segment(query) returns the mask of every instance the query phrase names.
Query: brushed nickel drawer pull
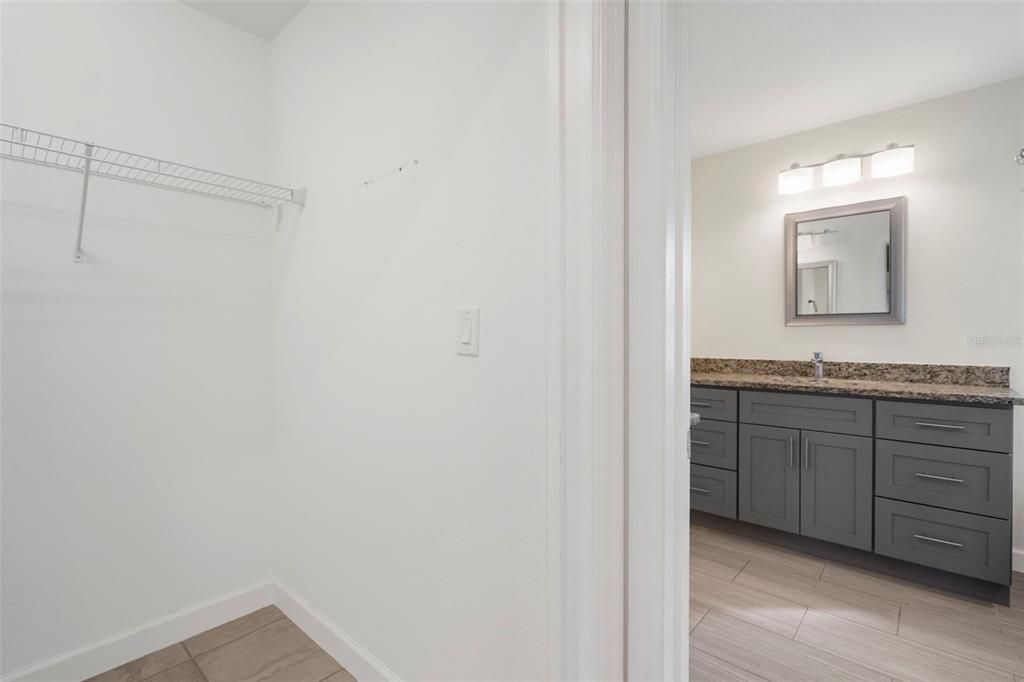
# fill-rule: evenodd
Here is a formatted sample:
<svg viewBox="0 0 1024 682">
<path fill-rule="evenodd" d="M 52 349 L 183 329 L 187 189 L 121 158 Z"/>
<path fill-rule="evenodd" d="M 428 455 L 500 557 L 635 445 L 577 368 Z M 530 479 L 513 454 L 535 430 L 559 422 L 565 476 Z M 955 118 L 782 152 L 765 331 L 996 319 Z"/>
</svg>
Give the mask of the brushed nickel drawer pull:
<svg viewBox="0 0 1024 682">
<path fill-rule="evenodd" d="M 710 442 L 703 441 L 691 439 L 691 444 L 701 446 L 708 447 L 712 446 Z"/>
<path fill-rule="evenodd" d="M 705 494 L 710 494 L 711 492 L 710 490 L 702 488 L 696 487 L 691 486 L 690 490 L 692 491 L 690 492 L 697 492 Z"/>
<path fill-rule="evenodd" d="M 789 462 L 790 468 L 794 468 L 794 443 L 793 438 L 791 435 L 788 440 L 789 448 Z"/>
<path fill-rule="evenodd" d="M 946 482 L 961 484 L 966 482 L 962 479 L 937 475 L 933 475 L 925 473 L 916 472 L 914 476 L 925 479 L 936 480 Z"/>
<path fill-rule="evenodd" d="M 708 402 L 691 400 L 690 402 L 691 406 L 703 407 L 710 408 L 711 404 Z"/>
<path fill-rule="evenodd" d="M 924 422 L 915 422 L 915 425 L 922 428 L 927 428 L 944 429 L 956 431 L 962 431 L 967 428 L 964 426 L 938 423 Z"/>
<path fill-rule="evenodd" d="M 965 546 L 963 544 L 945 540 L 930 537 L 918 534 L 916 534 L 912 537 L 922 540 L 943 545 L 950 546 L 958 548 L 962 548 Z"/>
<path fill-rule="evenodd" d="M 810 470 L 810 453 L 809 438 L 805 438 L 804 449 L 804 469 L 808 471 Z"/>
</svg>

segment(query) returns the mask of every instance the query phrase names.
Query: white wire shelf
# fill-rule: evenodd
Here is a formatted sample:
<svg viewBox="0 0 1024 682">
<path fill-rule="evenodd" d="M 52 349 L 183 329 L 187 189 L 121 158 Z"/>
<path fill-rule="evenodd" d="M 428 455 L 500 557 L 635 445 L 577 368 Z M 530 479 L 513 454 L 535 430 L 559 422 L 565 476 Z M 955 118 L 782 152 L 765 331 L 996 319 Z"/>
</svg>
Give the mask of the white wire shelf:
<svg viewBox="0 0 1024 682">
<path fill-rule="evenodd" d="M 267 207 L 282 206 L 288 204 L 305 205 L 306 190 L 290 188 L 115 149 L 62 136 L 0 122 L 0 158 L 23 162 L 80 173 L 84 176 L 74 261 L 81 264 L 86 259 L 81 247 L 85 208 L 90 177 L 97 176 L 217 199 Z"/>
<path fill-rule="evenodd" d="M 62 136 L 7 124 L 0 123 L 0 157 L 77 172 L 84 172 L 88 161 L 91 175 L 126 181 L 215 198 L 265 206 L 276 206 L 290 203 L 300 205 L 304 203 L 304 191 L 222 173 L 93 144 Z"/>
</svg>

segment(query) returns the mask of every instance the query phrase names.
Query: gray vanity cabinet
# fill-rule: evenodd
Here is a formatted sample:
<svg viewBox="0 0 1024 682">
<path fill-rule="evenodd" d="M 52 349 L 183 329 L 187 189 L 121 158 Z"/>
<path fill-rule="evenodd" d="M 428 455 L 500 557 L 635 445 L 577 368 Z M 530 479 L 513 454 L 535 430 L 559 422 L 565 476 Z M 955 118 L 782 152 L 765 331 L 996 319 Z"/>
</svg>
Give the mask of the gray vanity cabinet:
<svg viewBox="0 0 1024 682">
<path fill-rule="evenodd" d="M 872 439 L 866 437 L 804 431 L 801 451 L 802 457 L 801 481 L 800 534 L 870 551 L 873 537 L 872 510 L 873 506 Z"/>
<path fill-rule="evenodd" d="M 1013 412 L 1007 407 L 1000 407 L 720 388 L 699 385 L 692 390 L 692 411 L 700 411 L 704 421 L 692 431 L 691 508 L 1008 586 L 1011 579 L 1012 454 Z"/>
<path fill-rule="evenodd" d="M 794 429 L 746 424 L 739 424 L 738 460 L 738 519 L 789 532 L 798 533 L 800 528 L 800 491 L 799 446 L 800 430 Z"/>
</svg>

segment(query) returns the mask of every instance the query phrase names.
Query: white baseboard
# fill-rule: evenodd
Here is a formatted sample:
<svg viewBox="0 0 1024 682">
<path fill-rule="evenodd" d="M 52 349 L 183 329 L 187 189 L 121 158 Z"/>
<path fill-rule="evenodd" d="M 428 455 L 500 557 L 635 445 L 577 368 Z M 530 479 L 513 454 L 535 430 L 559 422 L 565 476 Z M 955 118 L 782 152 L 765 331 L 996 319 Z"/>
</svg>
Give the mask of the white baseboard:
<svg viewBox="0 0 1024 682">
<path fill-rule="evenodd" d="M 1012 551 L 1012 570 L 1017 572 L 1024 573 L 1024 549 L 1020 549 L 1014 548 Z"/>
<path fill-rule="evenodd" d="M 21 669 L 2 677 L 1 682 L 78 682 L 150 653 L 181 641 L 270 604 L 275 604 L 320 646 L 360 681 L 402 682 L 400 678 L 378 659 L 291 589 L 272 581 L 266 582 L 177 612 Z"/>
<path fill-rule="evenodd" d="M 275 604 L 302 630 L 355 677 L 362 682 L 376 681 L 401 682 L 401 678 L 324 615 L 316 610 L 308 601 L 286 586 L 276 583 Z"/>
<path fill-rule="evenodd" d="M 106 671 L 139 657 L 189 638 L 199 633 L 273 603 L 277 592 L 273 583 L 268 581 L 228 595 L 196 605 L 122 632 L 10 673 L 2 678 L 2 682 L 29 681 L 61 682 L 66 681 L 77 682 Z"/>
</svg>

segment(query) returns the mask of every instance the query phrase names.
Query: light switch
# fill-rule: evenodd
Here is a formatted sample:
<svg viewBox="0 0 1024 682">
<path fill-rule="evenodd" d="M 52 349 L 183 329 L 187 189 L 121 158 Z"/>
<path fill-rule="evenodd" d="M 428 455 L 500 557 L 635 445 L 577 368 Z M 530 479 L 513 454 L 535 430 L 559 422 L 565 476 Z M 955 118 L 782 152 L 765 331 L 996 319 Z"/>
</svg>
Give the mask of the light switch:
<svg viewBox="0 0 1024 682">
<path fill-rule="evenodd" d="M 457 351 L 458 355 L 479 356 L 479 306 L 465 306 L 458 309 L 458 338 Z"/>
</svg>

